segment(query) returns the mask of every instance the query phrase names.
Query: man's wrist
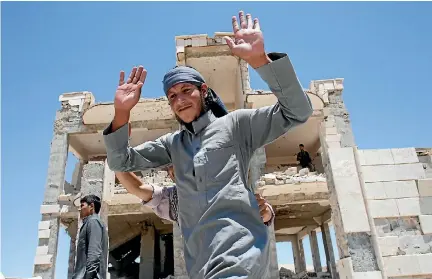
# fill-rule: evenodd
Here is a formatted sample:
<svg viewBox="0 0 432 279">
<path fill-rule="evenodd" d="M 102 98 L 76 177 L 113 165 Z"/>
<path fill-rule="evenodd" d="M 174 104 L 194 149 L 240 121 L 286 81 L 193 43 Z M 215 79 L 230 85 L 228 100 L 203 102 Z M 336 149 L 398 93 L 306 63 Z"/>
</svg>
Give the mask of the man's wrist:
<svg viewBox="0 0 432 279">
<path fill-rule="evenodd" d="M 262 54 L 251 58 L 246 61 L 252 68 L 256 69 L 261 67 L 272 62 L 272 60 L 264 53 Z"/>
<path fill-rule="evenodd" d="M 123 110 L 115 109 L 115 113 L 114 118 L 112 122 L 112 132 L 116 131 L 118 129 L 126 124 L 130 123 L 129 122 L 130 116 L 130 111 L 128 110 Z"/>
</svg>

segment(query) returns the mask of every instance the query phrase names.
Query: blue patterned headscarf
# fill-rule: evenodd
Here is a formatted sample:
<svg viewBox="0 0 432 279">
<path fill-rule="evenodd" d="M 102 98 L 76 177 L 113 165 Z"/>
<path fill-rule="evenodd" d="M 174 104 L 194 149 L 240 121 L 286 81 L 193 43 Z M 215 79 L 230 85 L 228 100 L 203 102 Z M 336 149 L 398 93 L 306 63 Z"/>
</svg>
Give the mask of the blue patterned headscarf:
<svg viewBox="0 0 432 279">
<path fill-rule="evenodd" d="M 193 84 L 199 87 L 205 82 L 204 78 L 198 71 L 191 67 L 185 66 L 177 66 L 166 73 L 163 80 L 163 88 L 166 95 L 171 87 L 179 83 L 184 83 L 184 82 Z M 205 102 L 208 110 L 211 110 L 216 117 L 221 117 L 229 113 L 222 101 L 216 93 L 209 87 Z"/>
</svg>

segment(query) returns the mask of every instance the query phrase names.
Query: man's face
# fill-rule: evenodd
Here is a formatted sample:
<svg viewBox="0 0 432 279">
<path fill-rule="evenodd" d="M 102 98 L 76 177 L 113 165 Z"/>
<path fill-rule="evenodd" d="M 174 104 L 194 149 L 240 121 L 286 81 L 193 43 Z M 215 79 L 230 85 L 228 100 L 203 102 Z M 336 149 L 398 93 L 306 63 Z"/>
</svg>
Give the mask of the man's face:
<svg viewBox="0 0 432 279">
<path fill-rule="evenodd" d="M 304 149 L 304 147 L 303 146 L 299 146 L 300 150 L 303 151 Z"/>
<path fill-rule="evenodd" d="M 80 218 L 82 219 L 87 217 L 93 213 L 93 204 L 88 205 L 86 202 L 81 202 L 80 207 Z"/>
<path fill-rule="evenodd" d="M 206 97 L 207 91 L 207 87 L 204 83 L 201 87 L 201 93 L 197 86 L 189 83 L 179 83 L 170 88 L 167 94 L 170 106 L 172 110 L 182 121 L 186 123 L 190 123 L 196 119 L 200 114 L 203 108 L 202 99 L 204 97 Z"/>
</svg>

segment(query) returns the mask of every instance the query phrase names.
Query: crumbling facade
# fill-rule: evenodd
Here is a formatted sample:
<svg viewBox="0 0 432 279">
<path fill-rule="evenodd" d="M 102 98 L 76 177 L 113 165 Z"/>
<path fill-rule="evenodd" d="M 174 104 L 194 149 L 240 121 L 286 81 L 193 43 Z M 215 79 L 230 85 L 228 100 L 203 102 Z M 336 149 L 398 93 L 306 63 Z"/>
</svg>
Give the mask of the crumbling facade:
<svg viewBox="0 0 432 279">
<path fill-rule="evenodd" d="M 432 154 L 430 149 L 413 149 L 359 150 L 355 144 L 348 113 L 342 99 L 343 79 L 312 81 L 306 92 L 310 98 L 315 112 L 308 121 L 255 153 L 251 161 L 249 172 L 250 186 L 265 197 L 275 209 L 276 217 L 274 224 L 269 227 L 272 263 L 267 278 L 372 278 L 432 278 Z M 60 95 L 61 108 L 56 115 L 48 169 L 48 174 L 38 231 L 39 240 L 34 263 L 34 275 L 47 279 L 54 279 L 59 229 L 62 223 L 70 236 L 69 279 L 72 275 L 75 260 L 76 240 L 80 222 L 77 209 L 79 197 L 92 193 L 101 196 L 103 205 L 100 214 L 107 226 L 109 235 L 109 273 L 111 278 L 187 278 L 183 255 L 182 237 L 176 224 L 160 219 L 148 208 L 141 205 L 139 199 L 127 193 L 107 166 L 102 131 L 111 121 L 114 112 L 113 103 L 95 103 L 91 92 L 76 92 Z M 232 56 L 222 37 L 231 33 L 216 33 L 213 38 L 203 35 L 176 37 L 176 64 L 192 66 L 202 73 L 210 86 L 218 93 L 230 111 L 245 108 L 257 108 L 273 104 L 278 100 L 271 92 L 251 89 L 248 68 L 245 62 Z M 134 146 L 180 128 L 166 100 L 162 97 L 158 99 L 142 99 L 131 112 L 132 131 L 130 144 Z M 279 273 L 275 242 L 291 241 L 295 269 L 291 272 Z M 315 172 L 297 168 L 296 155 L 300 143 L 304 144 L 314 160 Z M 166 172 L 158 170 L 137 173 L 143 181 L 166 185 L 171 185 Z M 71 182 L 65 182 L 65 168 L 68 152 L 79 158 Z M 309 235 L 314 271 L 307 270 L 302 239 Z M 317 231 L 322 233 L 326 266 L 321 266 L 318 244 Z M 329 227 L 335 228 L 340 260 L 336 262 Z"/>
</svg>

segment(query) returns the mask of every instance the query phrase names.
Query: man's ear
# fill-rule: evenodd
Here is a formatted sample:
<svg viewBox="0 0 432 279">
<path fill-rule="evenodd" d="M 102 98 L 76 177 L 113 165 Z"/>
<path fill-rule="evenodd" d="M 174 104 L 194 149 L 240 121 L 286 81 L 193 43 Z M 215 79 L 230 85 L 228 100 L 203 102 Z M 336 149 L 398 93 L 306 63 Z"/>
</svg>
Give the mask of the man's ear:
<svg viewBox="0 0 432 279">
<path fill-rule="evenodd" d="M 208 93 L 208 88 L 207 84 L 203 83 L 201 86 L 201 91 L 203 95 L 204 98 L 206 98 Z"/>
</svg>

